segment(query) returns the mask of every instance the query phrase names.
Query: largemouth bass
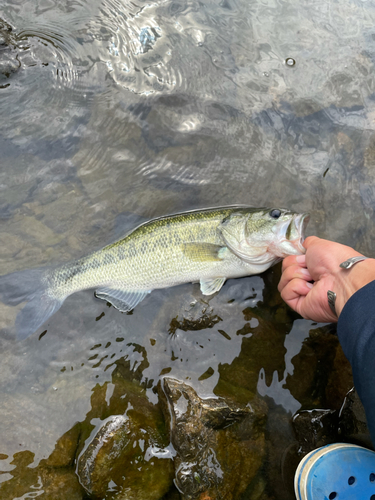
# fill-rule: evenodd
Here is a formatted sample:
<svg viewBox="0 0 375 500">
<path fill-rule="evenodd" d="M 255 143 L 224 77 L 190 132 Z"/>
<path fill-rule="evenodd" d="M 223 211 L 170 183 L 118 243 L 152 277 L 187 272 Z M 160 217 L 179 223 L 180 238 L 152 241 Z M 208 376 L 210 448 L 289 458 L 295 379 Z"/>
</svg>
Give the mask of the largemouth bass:
<svg viewBox="0 0 375 500">
<path fill-rule="evenodd" d="M 154 289 L 169 287 L 188 282 L 199 282 L 203 295 L 210 295 L 220 290 L 227 278 L 236 278 L 261 273 L 286 256 L 304 253 L 303 242 L 305 226 L 308 220 L 308 214 L 300 214 L 283 209 L 255 208 L 243 206 L 232 206 L 188 212 L 154 219 L 139 226 L 118 241 L 73 262 L 52 268 L 35 269 L 13 273 L 0 278 L 0 297 L 3 303 L 14 305 L 27 302 L 17 316 L 15 326 L 18 338 L 23 339 L 33 333 L 53 314 L 57 311 L 68 296 L 80 290 L 95 289 L 95 296 L 107 301 L 122 312 L 130 311 Z"/>
</svg>

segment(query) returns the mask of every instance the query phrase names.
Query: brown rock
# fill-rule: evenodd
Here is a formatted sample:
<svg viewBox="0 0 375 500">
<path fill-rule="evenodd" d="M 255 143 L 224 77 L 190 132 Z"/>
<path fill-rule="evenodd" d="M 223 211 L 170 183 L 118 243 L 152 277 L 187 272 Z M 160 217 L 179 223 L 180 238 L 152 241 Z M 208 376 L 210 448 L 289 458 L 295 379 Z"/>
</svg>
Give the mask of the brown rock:
<svg viewBox="0 0 375 500">
<path fill-rule="evenodd" d="M 80 425 L 78 422 L 74 427 L 65 433 L 57 442 L 54 450 L 48 458 L 44 461 L 42 461 L 44 465 L 51 467 L 68 467 L 73 465 L 78 444 L 80 432 Z"/>
<path fill-rule="evenodd" d="M 173 467 L 171 458 L 158 458 L 158 454 L 165 444 L 161 437 L 155 430 L 158 423 L 149 422 L 138 412 L 130 410 L 127 415 L 117 415 L 109 417 L 103 424 L 78 460 L 78 473 L 81 482 L 89 493 L 97 497 L 108 499 L 113 498 L 124 500 L 158 500 L 168 491 L 172 484 L 173 474 Z"/>
<path fill-rule="evenodd" d="M 222 398 L 208 399 L 201 399 L 191 386 L 171 378 L 164 378 L 163 391 L 160 395 L 164 402 L 164 411 L 166 419 L 170 422 L 172 443 L 177 453 L 175 460 L 175 481 L 183 500 L 235 500 L 242 495 L 257 472 L 262 463 L 265 451 L 265 442 L 264 431 L 266 415 L 264 405 L 259 401 L 253 401 L 247 406 L 227 401 Z"/>
</svg>

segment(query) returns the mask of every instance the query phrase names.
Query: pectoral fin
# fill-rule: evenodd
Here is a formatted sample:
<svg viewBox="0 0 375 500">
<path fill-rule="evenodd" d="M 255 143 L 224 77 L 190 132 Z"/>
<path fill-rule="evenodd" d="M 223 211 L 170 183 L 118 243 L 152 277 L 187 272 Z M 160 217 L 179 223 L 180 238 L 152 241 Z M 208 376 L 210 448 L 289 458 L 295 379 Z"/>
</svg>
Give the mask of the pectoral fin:
<svg viewBox="0 0 375 500">
<path fill-rule="evenodd" d="M 184 254 L 193 261 L 197 261 L 201 262 L 206 261 L 219 261 L 223 259 L 223 250 L 225 247 L 218 245 L 207 243 L 186 243 L 182 245 Z"/>
<path fill-rule="evenodd" d="M 203 295 L 210 295 L 220 290 L 227 279 L 225 277 L 223 278 L 217 278 L 204 280 L 200 279 L 200 288 Z"/>
<path fill-rule="evenodd" d="M 135 308 L 145 297 L 152 290 L 140 291 L 124 290 L 108 288 L 100 288 L 95 292 L 95 296 L 100 299 L 104 300 L 110 303 L 117 309 L 122 312 L 128 312 Z"/>
</svg>

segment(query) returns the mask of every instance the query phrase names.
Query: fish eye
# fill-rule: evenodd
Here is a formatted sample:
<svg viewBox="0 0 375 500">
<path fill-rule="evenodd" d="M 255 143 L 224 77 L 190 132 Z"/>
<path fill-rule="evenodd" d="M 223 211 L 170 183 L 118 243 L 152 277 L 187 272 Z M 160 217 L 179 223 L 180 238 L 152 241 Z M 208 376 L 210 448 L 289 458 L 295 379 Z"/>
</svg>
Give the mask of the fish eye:
<svg viewBox="0 0 375 500">
<path fill-rule="evenodd" d="M 272 218 L 277 219 L 281 216 L 281 211 L 278 209 L 274 209 L 270 211 L 269 214 Z"/>
</svg>

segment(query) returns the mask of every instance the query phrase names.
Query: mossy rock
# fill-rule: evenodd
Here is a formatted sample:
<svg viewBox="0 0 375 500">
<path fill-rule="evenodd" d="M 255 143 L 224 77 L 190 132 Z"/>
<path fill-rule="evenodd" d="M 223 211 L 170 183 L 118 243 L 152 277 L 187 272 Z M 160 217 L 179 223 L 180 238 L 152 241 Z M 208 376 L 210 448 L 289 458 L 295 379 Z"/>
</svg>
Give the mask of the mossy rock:
<svg viewBox="0 0 375 500">
<path fill-rule="evenodd" d="M 170 423 L 172 444 L 176 451 L 175 464 L 176 475 L 175 482 L 181 494 L 182 500 L 239 500 L 261 467 L 265 454 L 265 440 L 266 406 L 261 400 L 255 398 L 248 404 L 237 403 L 233 399 L 215 398 L 204 399 L 199 397 L 192 387 L 175 379 L 166 377 L 160 395 L 164 404 L 163 409 L 166 420 Z"/>
<path fill-rule="evenodd" d="M 78 478 L 75 473 L 71 468 L 64 467 L 56 468 L 43 465 L 33 468 L 28 466 L 33 462 L 34 454 L 29 451 L 24 451 L 14 454 L 12 465 L 16 466 L 11 472 L 13 478 L 0 484 L 0 498 L 5 500 L 17 498 L 37 498 L 43 500 L 83 500 L 85 496 L 84 490 L 79 483 Z"/>
<path fill-rule="evenodd" d="M 166 443 L 155 430 L 158 426 L 146 415 L 134 410 L 129 410 L 126 415 L 118 415 L 109 417 L 102 425 L 78 460 L 78 474 L 81 482 L 85 488 L 94 498 L 124 500 L 158 500 L 171 488 L 173 477 L 173 466 L 171 458 L 159 458 Z"/>
</svg>

